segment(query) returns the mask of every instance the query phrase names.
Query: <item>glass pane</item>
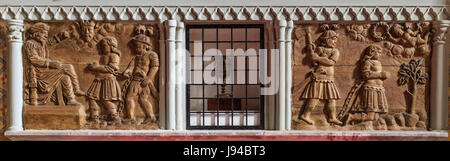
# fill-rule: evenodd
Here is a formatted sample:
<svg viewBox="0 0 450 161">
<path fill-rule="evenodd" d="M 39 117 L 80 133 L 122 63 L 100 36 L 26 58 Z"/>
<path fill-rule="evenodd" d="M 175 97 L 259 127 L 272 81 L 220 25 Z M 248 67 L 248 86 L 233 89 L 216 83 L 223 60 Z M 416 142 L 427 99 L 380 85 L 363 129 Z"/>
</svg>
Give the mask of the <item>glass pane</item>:
<svg viewBox="0 0 450 161">
<path fill-rule="evenodd" d="M 189 93 L 190 92 L 189 94 L 191 98 L 194 98 L 203 97 L 203 91 L 202 87 L 204 86 L 200 85 L 190 85 L 190 89 Z"/>
<path fill-rule="evenodd" d="M 222 55 L 226 55 L 227 53 L 226 54 L 226 49 L 231 49 L 231 43 L 219 43 L 218 46 L 219 44 L 219 49 Z"/>
<path fill-rule="evenodd" d="M 245 79 L 246 81 L 246 75 L 245 71 L 235 71 L 235 84 L 244 84 L 246 83 Z"/>
<path fill-rule="evenodd" d="M 252 56 L 248 57 L 248 69 L 251 70 L 255 70 L 259 69 L 259 57 L 255 56 Z"/>
<path fill-rule="evenodd" d="M 218 29 L 218 36 L 219 34 L 218 40 L 221 41 L 231 41 L 231 29 L 229 28 L 220 28 L 222 29 Z"/>
<path fill-rule="evenodd" d="M 235 63 L 235 69 L 240 70 L 245 70 L 246 68 L 246 58 L 243 56 L 235 56 L 235 60 L 234 65 Z"/>
<path fill-rule="evenodd" d="M 203 61 L 202 57 L 191 57 L 191 63 L 190 61 L 191 67 L 191 69 L 197 70 L 201 70 L 202 68 L 202 61 Z"/>
<path fill-rule="evenodd" d="M 256 98 L 260 97 L 260 87 L 261 89 L 260 85 L 248 85 L 247 90 L 248 88 L 247 93 L 248 91 L 248 97 L 255 98 Z"/>
<path fill-rule="evenodd" d="M 208 98 L 214 98 L 214 99 L 216 98 L 218 93 L 217 92 L 217 85 L 205 85 L 205 97 Z"/>
<path fill-rule="evenodd" d="M 217 53 L 217 43 L 204 43 L 204 55 L 216 55 Z"/>
<path fill-rule="evenodd" d="M 204 29 L 204 41 L 217 41 L 217 34 L 216 36 L 217 29 L 213 28 L 214 29 Z"/>
<path fill-rule="evenodd" d="M 238 98 L 245 98 L 246 96 L 246 85 L 234 85 L 233 93 L 234 93 L 233 97 Z"/>
<path fill-rule="evenodd" d="M 260 47 L 260 43 L 247 43 L 247 47 L 248 49 L 247 54 L 251 55 L 255 55 L 259 54 Z M 255 50 L 250 50 L 253 49 Z"/>
<path fill-rule="evenodd" d="M 260 29 L 258 28 L 248 28 L 247 31 L 247 41 L 261 41 L 260 38 Z"/>
<path fill-rule="evenodd" d="M 246 36 L 245 32 L 245 28 L 234 28 L 233 31 L 233 41 L 245 41 L 245 36 Z"/>
<path fill-rule="evenodd" d="M 250 99 L 246 100 L 248 101 L 248 110 L 257 111 L 259 111 L 260 104 L 260 100 L 258 99 Z"/>
<path fill-rule="evenodd" d="M 189 40 L 192 41 L 202 41 L 202 29 L 190 29 L 189 32 Z"/>
<path fill-rule="evenodd" d="M 202 84 L 203 74 L 202 76 L 202 71 L 193 71 L 189 72 L 191 73 L 191 83 L 196 84 Z"/>
<path fill-rule="evenodd" d="M 202 53 L 202 43 L 197 41 L 194 43 L 189 43 L 190 47 L 189 45 L 189 51 L 191 55 L 201 55 Z"/>
<path fill-rule="evenodd" d="M 245 45 L 245 43 L 233 43 L 233 49 L 235 49 L 234 55 L 235 54 L 244 54 L 245 50 L 246 50 Z M 238 50 L 236 49 L 240 49 L 243 51 L 237 52 Z"/>
<path fill-rule="evenodd" d="M 259 72 L 257 71 L 248 71 L 248 84 L 258 84 L 259 82 Z"/>
<path fill-rule="evenodd" d="M 201 112 L 203 108 L 203 100 L 201 99 L 190 99 L 190 111 L 193 112 Z"/>
</svg>

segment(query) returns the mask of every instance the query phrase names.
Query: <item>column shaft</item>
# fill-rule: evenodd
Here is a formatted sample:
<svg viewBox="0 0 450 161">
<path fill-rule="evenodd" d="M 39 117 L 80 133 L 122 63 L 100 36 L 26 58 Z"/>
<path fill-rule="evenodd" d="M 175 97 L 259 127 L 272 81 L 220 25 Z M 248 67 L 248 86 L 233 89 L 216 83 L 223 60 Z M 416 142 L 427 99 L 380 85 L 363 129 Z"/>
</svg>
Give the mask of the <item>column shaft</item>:
<svg viewBox="0 0 450 161">
<path fill-rule="evenodd" d="M 168 123 L 167 128 L 170 130 L 174 130 L 176 127 L 176 92 L 175 88 L 176 80 L 176 71 L 175 67 L 176 59 L 176 47 L 175 43 L 176 31 L 176 24 L 177 24 L 176 20 L 168 20 L 167 23 L 168 37 L 167 35 L 168 52 L 167 56 L 169 60 L 168 62 L 169 64 L 168 69 L 169 67 L 168 77 L 169 75 L 168 88 L 169 88 L 168 93 L 168 111 L 167 109 L 168 117 Z"/>
<path fill-rule="evenodd" d="M 286 74 L 285 67 L 284 67 L 286 59 L 285 50 L 285 37 L 286 25 L 287 25 L 285 20 L 279 20 L 278 23 L 279 30 L 278 31 L 278 39 L 280 62 L 280 81 L 278 99 L 278 130 L 285 130 L 286 126 L 285 127 L 286 111 L 286 95 L 285 91 L 286 89 L 286 85 L 284 79 L 286 78 Z"/>
<path fill-rule="evenodd" d="M 24 27 L 23 20 L 8 20 L 9 29 L 9 38 L 8 67 L 8 74 L 7 78 L 8 86 L 8 92 L 9 122 L 9 126 L 8 131 L 22 131 L 23 129 L 22 113 L 23 109 L 23 76 L 22 53 L 23 35 Z"/>
<path fill-rule="evenodd" d="M 285 52 L 286 58 L 285 68 L 286 74 L 285 80 L 286 91 L 285 89 L 286 95 L 286 105 L 285 103 L 286 110 L 285 115 L 286 113 L 286 121 L 285 119 L 286 125 L 286 130 L 290 130 L 291 126 L 291 100 L 291 96 L 292 76 L 292 71 L 291 67 L 292 55 L 292 39 L 293 21 L 291 20 L 287 22 L 286 35 L 286 39 L 285 43 L 286 47 L 286 54 Z"/>
<path fill-rule="evenodd" d="M 186 96 L 185 93 L 186 84 L 185 83 L 185 74 L 186 74 L 183 69 L 185 69 L 185 61 L 184 56 L 185 58 L 184 39 L 184 23 L 180 21 L 178 23 L 177 21 L 176 40 L 176 59 L 177 57 L 176 64 L 176 74 L 177 78 L 176 83 L 176 127 L 177 130 L 184 130 L 185 128 L 185 118 L 183 114 L 185 113 L 186 105 L 185 101 L 184 101 Z"/>
<path fill-rule="evenodd" d="M 434 32 L 432 56 L 432 61 L 431 90 L 431 107 L 430 111 L 431 123 L 431 130 L 447 130 L 448 112 L 448 104 L 447 99 L 448 95 L 447 92 L 448 80 L 447 76 L 448 72 L 447 62 L 448 58 L 448 53 L 444 50 L 447 30 L 450 25 L 450 21 L 442 20 L 433 23 Z"/>
</svg>

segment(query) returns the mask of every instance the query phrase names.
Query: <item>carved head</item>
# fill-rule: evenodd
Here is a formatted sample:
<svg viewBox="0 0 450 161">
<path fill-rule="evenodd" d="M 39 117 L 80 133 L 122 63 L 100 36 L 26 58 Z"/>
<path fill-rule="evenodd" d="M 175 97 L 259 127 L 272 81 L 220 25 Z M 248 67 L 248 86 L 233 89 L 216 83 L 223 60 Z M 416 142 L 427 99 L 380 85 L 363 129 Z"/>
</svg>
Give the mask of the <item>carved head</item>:
<svg viewBox="0 0 450 161">
<path fill-rule="evenodd" d="M 28 30 L 28 37 L 32 39 L 34 39 L 42 43 L 43 43 L 47 40 L 48 36 L 48 32 L 50 28 L 47 24 L 39 22 L 31 26 Z"/>
<path fill-rule="evenodd" d="M 139 25 L 135 27 L 134 31 L 135 35 L 144 34 L 145 36 L 147 28 L 143 25 Z"/>
<path fill-rule="evenodd" d="M 334 48 L 336 47 L 337 39 L 338 34 L 333 30 L 329 30 L 325 31 L 325 32 L 321 34 L 320 38 L 319 38 L 321 42 L 321 46 L 324 46 L 330 48 Z"/>
<path fill-rule="evenodd" d="M 382 48 L 380 46 L 376 45 L 371 45 L 365 49 L 364 54 L 364 60 L 375 59 L 373 60 L 378 60 L 382 52 Z"/>
<path fill-rule="evenodd" d="M 391 30 L 394 35 L 394 36 L 399 37 L 403 35 L 404 33 L 404 27 L 402 25 L 398 24 L 393 24 L 393 25 L 391 29 Z"/>
<path fill-rule="evenodd" d="M 147 36 L 143 34 L 140 34 L 132 38 L 132 47 L 133 47 L 136 54 L 140 55 L 152 50 L 151 40 L 150 37 Z"/>
<path fill-rule="evenodd" d="M 95 34 L 95 23 L 91 21 L 81 21 L 80 24 L 80 32 L 83 40 L 87 42 L 91 41 L 94 38 Z"/>
<path fill-rule="evenodd" d="M 117 39 L 111 36 L 105 36 L 99 43 L 99 49 L 101 54 L 114 53 L 120 55 L 120 51 L 118 49 L 118 43 Z"/>
</svg>

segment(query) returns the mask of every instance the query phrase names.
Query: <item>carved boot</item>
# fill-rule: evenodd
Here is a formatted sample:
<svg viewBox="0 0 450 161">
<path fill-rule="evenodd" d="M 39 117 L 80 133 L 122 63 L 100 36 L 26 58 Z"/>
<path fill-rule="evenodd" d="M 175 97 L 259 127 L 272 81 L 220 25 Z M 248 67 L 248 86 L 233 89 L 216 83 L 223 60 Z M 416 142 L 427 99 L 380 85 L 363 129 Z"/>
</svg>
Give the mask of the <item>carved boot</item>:
<svg viewBox="0 0 450 161">
<path fill-rule="evenodd" d="M 81 103 L 76 100 L 77 99 L 72 98 L 68 101 L 67 102 L 66 104 L 69 105 L 81 105 Z"/>
<path fill-rule="evenodd" d="M 85 92 L 82 91 L 80 87 L 77 79 L 73 79 L 72 82 L 72 84 L 74 88 L 74 94 L 77 96 L 84 96 L 86 95 Z"/>
<path fill-rule="evenodd" d="M 336 116 L 336 108 L 334 107 L 326 107 L 328 111 L 328 123 L 334 123 L 332 124 L 342 125 L 342 122 L 337 119 Z"/>
<path fill-rule="evenodd" d="M 153 115 L 152 117 L 148 117 L 140 124 L 145 124 L 156 123 L 157 122 L 155 117 Z"/>
<path fill-rule="evenodd" d="M 314 123 L 314 121 L 310 119 L 310 115 L 312 111 L 312 107 L 308 106 L 303 107 L 305 108 L 303 112 L 299 117 L 299 119 L 303 120 L 304 121 L 308 124 L 313 125 Z"/>
</svg>

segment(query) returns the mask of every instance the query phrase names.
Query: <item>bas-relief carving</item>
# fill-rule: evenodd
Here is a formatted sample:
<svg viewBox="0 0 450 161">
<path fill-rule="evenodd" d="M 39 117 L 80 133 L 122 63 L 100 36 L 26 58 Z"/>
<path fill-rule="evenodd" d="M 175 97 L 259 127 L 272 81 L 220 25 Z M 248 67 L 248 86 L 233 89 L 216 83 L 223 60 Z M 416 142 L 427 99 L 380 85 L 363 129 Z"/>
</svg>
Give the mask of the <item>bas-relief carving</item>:
<svg viewBox="0 0 450 161">
<path fill-rule="evenodd" d="M 49 112 L 35 111 L 39 110 L 67 110 L 67 112 L 79 112 L 75 109 L 68 109 L 76 106 L 83 110 L 77 115 L 82 116 L 70 119 L 83 119 L 77 127 L 61 125 L 61 127 L 46 127 L 50 129 L 81 129 L 85 128 L 104 129 L 158 129 L 158 118 L 157 118 L 159 95 L 158 89 L 159 57 L 155 35 L 157 28 L 150 24 L 129 24 L 83 21 L 77 22 L 52 22 L 44 23 L 40 22 L 27 24 L 26 40 L 24 44 L 25 86 L 24 94 L 26 106 L 24 110 L 25 129 L 45 128 L 45 126 L 30 123 L 47 118 L 62 119 L 52 115 L 61 115 L 60 111 Z M 35 108 L 40 106 L 44 108 Z"/>
<path fill-rule="evenodd" d="M 351 130 L 423 130 L 427 128 L 428 94 L 427 73 L 429 69 L 430 53 L 430 38 L 431 28 L 429 23 L 396 23 L 392 24 L 381 22 L 380 23 L 358 24 L 308 24 L 296 26 L 294 34 L 293 71 L 293 85 L 292 89 L 293 111 L 292 129 Z M 328 81 L 319 81 L 322 73 Z M 325 51 L 335 54 L 313 54 Z M 340 98 L 342 94 L 347 94 L 345 98 Z M 326 39 L 332 34 L 334 38 Z M 426 86 L 417 86 L 424 83 Z M 341 26 L 338 30 L 337 26 Z M 323 108 L 323 112 L 319 109 Z"/>
</svg>

